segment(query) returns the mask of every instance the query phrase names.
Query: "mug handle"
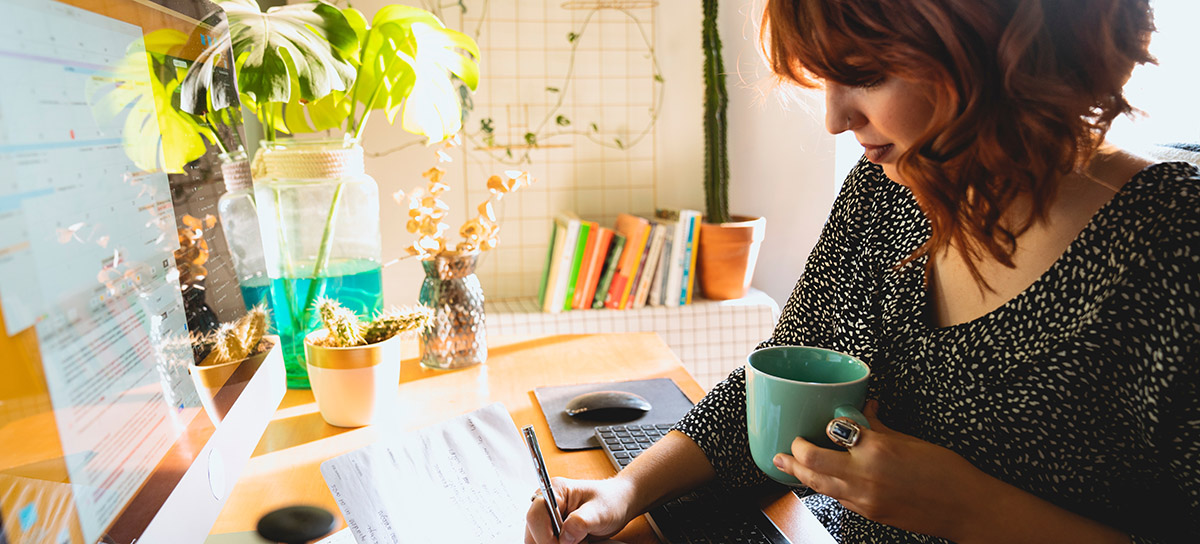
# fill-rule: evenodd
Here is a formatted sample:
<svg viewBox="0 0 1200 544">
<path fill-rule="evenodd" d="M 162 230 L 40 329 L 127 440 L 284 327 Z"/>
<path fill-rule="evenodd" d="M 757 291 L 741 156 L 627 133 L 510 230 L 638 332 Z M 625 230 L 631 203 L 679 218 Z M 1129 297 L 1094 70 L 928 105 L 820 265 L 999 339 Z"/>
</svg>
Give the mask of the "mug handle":
<svg viewBox="0 0 1200 544">
<path fill-rule="evenodd" d="M 834 411 L 834 418 L 843 417 L 849 418 L 865 428 L 870 429 L 870 426 L 865 417 L 857 407 L 848 404 L 846 405 L 838 406 Z"/>
</svg>

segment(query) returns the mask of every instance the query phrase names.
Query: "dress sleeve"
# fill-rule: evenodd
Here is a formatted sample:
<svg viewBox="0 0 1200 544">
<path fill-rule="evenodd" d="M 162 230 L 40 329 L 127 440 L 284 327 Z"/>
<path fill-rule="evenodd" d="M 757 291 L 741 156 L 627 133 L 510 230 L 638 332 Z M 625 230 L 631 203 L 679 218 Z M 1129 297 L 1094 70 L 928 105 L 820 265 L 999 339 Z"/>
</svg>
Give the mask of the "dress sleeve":
<svg viewBox="0 0 1200 544">
<path fill-rule="evenodd" d="M 1160 297 L 1167 309 L 1156 319 L 1161 346 L 1153 359 L 1159 362 L 1147 371 L 1153 383 L 1160 384 L 1165 393 L 1157 397 L 1155 404 L 1167 408 L 1158 412 L 1159 424 L 1152 440 L 1161 470 L 1157 481 L 1167 483 L 1159 490 L 1171 511 L 1158 513 L 1175 521 L 1169 525 L 1187 534 L 1157 535 L 1165 538 L 1161 540 L 1144 535 L 1133 535 L 1132 541 L 1140 544 L 1178 542 L 1200 542 L 1200 320 L 1200 290 L 1197 286 L 1200 275 L 1200 214 L 1194 201 L 1182 205 L 1182 209 L 1169 209 L 1162 211 L 1175 218 L 1175 229 L 1152 248 L 1150 261 L 1156 274 L 1149 276 L 1157 280 L 1146 284 L 1152 292 L 1145 295 Z"/>
<path fill-rule="evenodd" d="M 836 319 L 829 319 L 839 303 L 829 298 L 831 292 L 840 291 L 846 284 L 840 274 L 846 273 L 845 264 L 861 245 L 854 242 L 854 237 L 862 237 L 862 227 L 868 224 L 863 204 L 869 200 L 870 186 L 883 174 L 869 163 L 862 161 L 849 175 L 818 241 L 807 261 L 804 272 L 785 306 L 771 338 L 759 345 L 759 349 L 769 346 L 828 342 L 839 328 Z M 674 427 L 699 445 L 716 471 L 719 482 L 728 487 L 745 487 L 766 481 L 767 477 L 755 465 L 749 453 L 746 414 L 745 369 L 739 367 L 715 387 L 688 413 Z"/>
</svg>

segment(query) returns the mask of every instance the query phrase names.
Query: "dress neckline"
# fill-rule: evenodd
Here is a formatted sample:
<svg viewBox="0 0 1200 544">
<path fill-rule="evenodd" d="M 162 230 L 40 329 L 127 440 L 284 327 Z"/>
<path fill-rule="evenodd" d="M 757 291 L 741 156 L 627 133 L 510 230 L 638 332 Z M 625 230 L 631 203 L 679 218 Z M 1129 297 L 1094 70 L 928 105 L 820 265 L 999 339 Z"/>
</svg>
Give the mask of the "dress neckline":
<svg viewBox="0 0 1200 544">
<path fill-rule="evenodd" d="M 1100 223 L 1109 219 L 1115 209 L 1141 187 L 1159 178 L 1152 174 L 1163 168 L 1167 168 L 1180 163 L 1158 162 L 1147 166 L 1136 173 L 1106 202 L 1096 211 L 1059 257 L 1027 287 L 996 308 L 971 320 L 942 327 L 932 324 L 930 313 L 932 302 L 929 289 L 925 287 L 928 283 L 927 267 L 929 256 L 925 255 L 912 264 L 919 266 L 920 290 L 922 294 L 919 314 L 922 327 L 926 332 L 938 334 L 954 334 L 960 331 L 972 329 L 982 324 L 990 322 L 1018 309 L 1024 300 L 1039 293 L 1061 277 L 1061 270 L 1065 263 L 1070 260 L 1095 236 Z"/>
</svg>

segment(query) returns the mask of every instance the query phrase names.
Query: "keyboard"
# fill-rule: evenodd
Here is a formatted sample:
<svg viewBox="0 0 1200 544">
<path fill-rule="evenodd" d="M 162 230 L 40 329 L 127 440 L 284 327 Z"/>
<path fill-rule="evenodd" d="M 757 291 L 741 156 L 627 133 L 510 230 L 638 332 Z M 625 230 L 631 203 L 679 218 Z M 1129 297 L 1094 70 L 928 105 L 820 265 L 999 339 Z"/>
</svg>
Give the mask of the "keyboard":
<svg viewBox="0 0 1200 544">
<path fill-rule="evenodd" d="M 650 510 L 648 514 L 651 526 L 662 540 L 668 544 L 792 544 L 773 523 L 752 501 L 740 500 L 725 493 L 718 493 L 707 486 Z M 615 469 L 621 470 L 670 430 L 671 424 L 644 425 L 630 424 L 596 427 L 595 436 Z"/>
</svg>

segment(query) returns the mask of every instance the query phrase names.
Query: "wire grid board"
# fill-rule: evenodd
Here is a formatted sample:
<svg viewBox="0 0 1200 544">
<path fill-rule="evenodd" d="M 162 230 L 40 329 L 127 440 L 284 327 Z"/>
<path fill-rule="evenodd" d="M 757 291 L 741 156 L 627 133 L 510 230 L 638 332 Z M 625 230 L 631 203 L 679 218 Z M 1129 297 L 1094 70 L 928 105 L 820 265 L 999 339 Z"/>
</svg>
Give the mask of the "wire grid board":
<svg viewBox="0 0 1200 544">
<path fill-rule="evenodd" d="M 486 326 L 489 334 L 584 334 L 634 332 L 657 332 L 671 348 L 698 383 L 707 390 L 723 379 L 734 369 L 743 365 L 747 354 L 771 335 L 780 310 L 774 300 L 761 291 L 753 290 L 744 298 L 726 301 L 694 300 L 694 304 L 677 307 L 647 307 L 625 310 L 584 310 L 552 314 L 542 313 L 535 299 L 527 298 L 490 301 L 485 302 Z"/>
<path fill-rule="evenodd" d="M 535 297 L 548 249 L 553 216 L 566 210 L 611 227 L 618 213 L 651 214 L 656 206 L 656 156 L 654 126 L 661 105 L 663 85 L 653 52 L 656 2 L 625 0 L 583 1 L 545 0 L 465 0 L 424 6 L 439 14 L 447 25 L 474 37 L 481 49 L 482 78 L 473 99 L 474 108 L 464 128 L 464 144 L 452 152 L 465 179 L 452 185 L 468 189 L 450 194 L 453 209 L 471 211 L 489 196 L 481 180 L 507 170 L 527 170 L 538 182 L 504 200 L 499 207 L 501 244 L 481 259 L 477 273 L 489 298 Z"/>
</svg>

